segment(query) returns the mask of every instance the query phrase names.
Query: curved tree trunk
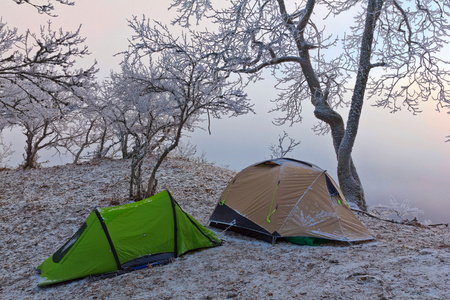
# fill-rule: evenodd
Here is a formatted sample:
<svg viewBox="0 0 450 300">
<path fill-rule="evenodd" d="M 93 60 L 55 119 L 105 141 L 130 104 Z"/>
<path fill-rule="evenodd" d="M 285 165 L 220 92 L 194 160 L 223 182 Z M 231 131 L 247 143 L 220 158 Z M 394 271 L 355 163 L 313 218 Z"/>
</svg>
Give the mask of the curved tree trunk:
<svg viewBox="0 0 450 300">
<path fill-rule="evenodd" d="M 37 163 L 38 157 L 38 151 L 52 144 L 55 141 L 51 139 L 51 140 L 43 144 L 41 144 L 44 140 L 53 134 L 55 132 L 49 128 L 50 122 L 49 120 L 45 120 L 43 125 L 36 128 L 25 126 L 26 131 L 25 134 L 26 138 L 26 142 L 24 158 L 24 162 L 22 166 L 23 169 L 31 169 L 36 168 L 40 165 Z M 42 130 L 41 134 L 38 130 Z"/>
<path fill-rule="evenodd" d="M 37 152 L 35 147 L 33 147 L 34 137 L 34 133 L 29 131 L 27 131 L 26 136 L 27 137 L 24 158 L 24 162 L 22 166 L 23 169 L 32 169 L 37 167 L 37 157 L 36 152 Z"/>
<path fill-rule="evenodd" d="M 326 101 L 322 99 L 317 99 L 314 113 L 317 118 L 325 122 L 330 126 L 333 143 L 338 162 L 338 179 L 340 187 L 348 201 L 355 203 L 360 209 L 366 211 L 367 209 L 367 205 L 365 200 L 364 191 L 351 155 L 345 156 L 340 156 L 339 152 L 341 148 L 342 142 L 346 132 L 344 122 L 341 116 L 337 112 L 330 108 Z"/>
<path fill-rule="evenodd" d="M 346 130 L 340 144 L 338 152 L 338 176 L 339 182 L 347 199 L 356 203 L 362 210 L 367 210 L 366 202 L 361 200 L 364 199 L 364 192 L 351 157 L 351 153 L 353 148 L 357 133 L 363 104 L 364 96 L 370 71 L 373 67 L 370 60 L 376 24 L 380 14 L 381 9 L 385 0 L 369 0 L 367 6 L 366 20 L 361 45 L 358 71 L 355 86 L 352 97 L 351 105 L 348 118 Z"/>
<path fill-rule="evenodd" d="M 152 170 L 149 180 L 148 179 L 147 189 L 145 193 L 145 197 L 151 197 L 156 193 L 156 189 L 158 182 L 156 178 L 156 174 L 159 168 L 165 159 L 171 151 L 177 147 L 181 138 L 182 130 L 186 121 L 187 121 L 188 117 L 182 118 L 182 120 L 178 126 L 174 139 L 170 145 L 163 152 L 158 158 L 156 163 Z M 185 111 L 184 109 L 181 116 L 185 116 Z M 161 139 L 162 142 L 165 138 Z"/>
<path fill-rule="evenodd" d="M 357 204 L 360 209 L 367 210 L 367 208 L 362 185 L 351 155 L 358 128 L 368 76 L 372 66 L 370 62 L 375 25 L 378 19 L 384 0 L 369 0 L 368 4 L 366 20 L 361 47 L 360 58 L 358 72 L 349 115 L 346 128 L 341 115 L 331 108 L 328 103 L 328 89 L 323 90 L 312 66 L 309 51 L 312 47 L 308 44 L 303 35 L 305 29 L 313 12 L 317 0 L 308 0 L 306 4 L 301 18 L 297 24 L 292 21 L 287 11 L 283 0 L 278 0 L 279 7 L 286 26 L 290 31 L 295 40 L 301 61 L 300 63 L 302 71 L 311 92 L 311 101 L 315 108 L 314 113 L 317 118 L 327 123 L 330 127 L 338 164 L 337 169 L 339 184 L 347 200 Z"/>
</svg>

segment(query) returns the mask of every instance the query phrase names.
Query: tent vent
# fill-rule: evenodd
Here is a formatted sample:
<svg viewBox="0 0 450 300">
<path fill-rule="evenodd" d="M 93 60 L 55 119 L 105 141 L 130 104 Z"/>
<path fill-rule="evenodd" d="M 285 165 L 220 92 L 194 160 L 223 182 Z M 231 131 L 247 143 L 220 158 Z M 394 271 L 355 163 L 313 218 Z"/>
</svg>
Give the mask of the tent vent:
<svg viewBox="0 0 450 300">
<path fill-rule="evenodd" d="M 339 193 L 338 191 L 328 176 L 327 174 L 326 177 L 326 183 L 328 191 L 331 197 L 333 197 L 339 195 Z"/>
<path fill-rule="evenodd" d="M 64 256 L 68 253 L 71 248 L 76 242 L 78 239 L 83 233 L 87 227 L 87 225 L 85 221 L 83 224 L 73 236 L 59 249 L 53 254 L 52 259 L 54 263 L 59 263 Z"/>
</svg>

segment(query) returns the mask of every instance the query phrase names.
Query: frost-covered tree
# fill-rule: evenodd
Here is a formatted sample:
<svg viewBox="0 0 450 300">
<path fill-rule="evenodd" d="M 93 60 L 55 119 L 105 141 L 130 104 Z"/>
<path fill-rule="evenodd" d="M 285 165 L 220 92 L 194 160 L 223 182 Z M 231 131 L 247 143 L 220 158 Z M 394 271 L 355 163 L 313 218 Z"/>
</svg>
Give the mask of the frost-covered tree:
<svg viewBox="0 0 450 300">
<path fill-rule="evenodd" d="M 168 104 L 165 99 L 158 94 L 150 92 L 147 86 L 142 84 L 149 79 L 143 74 L 146 74 L 146 67 L 136 63 L 131 67 L 126 60 L 122 64 L 122 72 L 118 73 L 111 73 L 110 82 L 105 82 L 105 86 L 109 91 L 110 104 L 107 111 L 105 111 L 107 118 L 110 122 L 114 137 L 120 144 L 121 153 L 124 158 L 131 158 L 129 197 L 139 199 L 145 197 L 146 191 L 143 179 L 143 166 L 144 160 L 162 148 L 165 141 L 171 136 L 173 123 L 171 117 L 168 112 Z"/>
<path fill-rule="evenodd" d="M 348 200 L 357 204 L 361 209 L 366 210 L 363 188 L 352 159 L 352 152 L 357 134 L 364 101 L 371 99 L 375 106 L 388 108 L 393 112 L 405 107 L 414 113 L 418 113 L 420 101 L 435 101 L 437 110 L 450 107 L 448 86 L 450 82 L 448 67 L 449 61 L 436 56 L 449 39 L 450 1 L 424 0 L 407 1 L 399 0 L 361 0 L 340 1 L 304 0 L 296 1 L 274 0 L 253 0 L 239 1 L 233 0 L 213 4 L 221 7 L 214 8 L 211 0 L 174 0 L 172 6 L 178 10 L 178 18 L 173 22 L 188 26 L 191 19 L 206 17 L 215 24 L 216 32 L 203 32 L 203 43 L 213 43 L 223 45 L 217 52 L 222 56 L 222 68 L 236 72 L 250 74 L 254 80 L 260 79 L 262 70 L 270 68 L 277 79 L 280 92 L 277 102 L 277 109 L 285 113 L 284 117 L 276 120 L 281 124 L 301 122 L 302 102 L 309 99 L 314 107 L 314 115 L 321 121 L 315 129 L 321 134 L 330 131 L 337 158 L 337 170 L 340 186 Z M 347 18 L 342 23 L 349 22 L 348 30 L 336 33 L 327 23 L 345 13 Z M 338 110 L 342 107 L 349 107 L 346 123 Z"/>
<path fill-rule="evenodd" d="M 79 163 L 80 159 L 89 159 L 117 158 L 117 153 L 121 150 L 116 146 L 120 144 L 120 134 L 115 133 L 116 119 L 114 114 L 116 103 L 114 103 L 115 98 L 107 94 L 108 88 L 105 82 L 94 87 L 85 101 L 79 103 L 79 107 L 72 113 L 64 117 L 65 128 L 60 133 L 61 137 L 56 146 L 58 150 L 63 150 L 65 155 L 70 154 L 73 158 L 73 163 Z"/>
<path fill-rule="evenodd" d="M 391 195 L 389 204 L 378 204 L 371 208 L 371 212 L 384 218 L 388 218 L 393 217 L 399 220 L 404 222 L 408 221 L 408 218 L 412 218 L 417 219 L 418 215 L 423 213 L 423 211 L 416 207 L 412 207 L 408 199 L 402 200 L 404 201 L 399 202 Z"/>
<path fill-rule="evenodd" d="M 4 139 L 2 134 L 1 127 L 0 128 L 0 168 L 1 168 L 6 166 L 10 159 L 10 158 L 14 152 L 12 145 L 12 143 L 7 143 Z"/>
<path fill-rule="evenodd" d="M 22 165 L 24 169 L 39 167 L 38 159 L 39 157 L 38 152 L 44 149 L 56 148 L 57 144 L 63 139 L 62 133 L 68 130 L 67 126 L 70 115 L 75 114 L 78 109 L 80 100 L 69 92 L 61 91 L 57 93 L 55 91 L 54 96 L 68 104 L 63 107 L 56 106 L 54 100 L 49 98 L 46 92 L 39 89 L 34 85 L 27 82 L 22 82 L 17 85 L 10 84 L 9 86 L 5 86 L 7 92 L 3 93 L 2 101 L 13 104 L 8 106 L 4 106 L 1 111 L 1 117 L 6 127 L 15 128 L 20 128 L 25 136 L 25 146 L 24 161 Z M 46 88 L 52 89 L 50 86 Z M 32 93 L 33 97 L 29 97 Z"/>
<path fill-rule="evenodd" d="M 104 136 L 104 127 L 100 108 L 90 101 L 87 102 L 90 104 L 83 103 L 79 108 L 68 115 L 64 116 L 64 122 L 65 126 L 58 133 L 60 137 L 55 143 L 55 148 L 58 150 L 63 150 L 66 157 L 69 153 L 72 156 L 74 165 L 75 164 L 79 163 L 81 159 L 89 156 L 94 157 L 99 157 L 98 152 L 101 147 L 100 145 Z M 97 151 L 92 149 L 92 147 L 96 147 Z M 92 150 L 89 153 L 88 150 Z"/>
<path fill-rule="evenodd" d="M 132 138 L 132 133 L 137 121 L 146 122 L 146 115 L 140 116 L 140 106 L 145 100 L 139 99 L 143 89 L 138 83 L 130 79 L 127 74 L 129 74 L 127 62 L 122 62 L 122 72 L 111 72 L 109 80 L 105 80 L 102 85 L 101 99 L 103 107 L 101 114 L 104 125 L 109 130 L 104 135 L 103 144 L 109 143 L 114 147 L 119 146 L 119 151 L 122 158 L 126 159 L 130 158 L 130 146 Z"/>
<path fill-rule="evenodd" d="M 116 104 L 114 96 L 107 94 L 111 90 L 106 82 L 99 84 L 94 84 L 91 89 L 87 90 L 86 100 L 78 102 L 78 107 L 74 112 L 69 115 L 65 116 L 65 124 L 67 124 L 64 131 L 60 132 L 61 138 L 57 144 L 57 149 L 63 150 L 65 155 L 70 154 L 73 158 L 73 163 L 79 163 L 80 159 L 102 159 L 108 157 L 113 158 L 117 157 L 117 152 L 120 152 L 116 145 L 120 144 L 120 134 L 115 134 L 115 121 L 114 112 Z"/>
<path fill-rule="evenodd" d="M 133 140 L 132 165 L 138 167 L 133 172 L 131 180 L 130 193 L 139 198 L 151 195 L 156 185 L 156 174 L 160 165 L 171 151 L 176 148 L 184 132 L 194 129 L 204 115 L 219 117 L 229 114 L 235 116 L 247 113 L 251 110 L 246 94 L 233 86 L 237 84 L 229 79 L 230 73 L 214 67 L 218 65 L 220 57 L 208 54 L 212 49 L 207 49 L 188 33 L 176 38 L 165 25 L 158 23 L 152 23 L 144 17 L 141 21 L 135 18 L 128 23 L 134 31 L 128 51 L 124 53 L 124 59 L 122 63 L 122 71 L 115 81 L 122 107 L 120 111 L 123 126 L 126 127 Z M 144 176 L 139 167 L 140 162 L 149 155 L 153 156 L 154 162 L 146 185 L 142 180 Z"/>
<path fill-rule="evenodd" d="M 48 15 L 53 16 L 52 14 L 55 8 L 54 7 L 53 3 L 59 3 L 65 5 L 74 5 L 74 1 L 64 0 L 45 0 L 47 1 L 38 0 L 32 1 L 34 0 L 11 0 L 18 4 L 27 4 L 33 6 L 40 13 L 44 13 Z"/>
<path fill-rule="evenodd" d="M 85 90 L 89 87 L 96 72 L 95 64 L 88 68 L 77 68 L 75 64 L 77 59 L 81 59 L 89 54 L 87 47 L 83 46 L 85 39 L 80 36 L 80 28 L 74 32 L 66 32 L 61 29 L 53 31 L 50 21 L 47 26 L 41 26 L 39 34 L 32 33 L 29 29 L 23 36 L 19 34 L 16 28 L 10 29 L 0 19 L 0 105 L 9 107 L 14 106 L 14 101 L 10 98 L 6 101 L 3 96 L 6 86 L 16 88 L 27 94 L 29 99 L 36 102 L 43 98 L 52 100 L 56 106 L 62 109 L 70 104 L 57 97 L 61 91 L 68 92 L 82 100 L 85 95 Z"/>
<path fill-rule="evenodd" d="M 300 142 L 296 142 L 295 139 L 288 137 L 290 136 L 286 133 L 288 132 L 283 131 L 283 136 L 279 135 L 277 144 L 273 144 L 269 145 L 269 149 L 271 152 L 271 159 L 275 158 L 286 157 L 286 155 L 294 150 L 296 146 L 297 146 L 301 143 Z"/>
<path fill-rule="evenodd" d="M 0 19 L 0 109 L 1 123 L 11 127 L 19 126 L 23 129 L 27 139 L 24 167 L 31 168 L 37 166 L 37 152 L 44 148 L 53 147 L 62 128 L 54 128 L 52 124 L 63 124 L 62 118 L 66 117 L 79 106 L 79 102 L 85 100 L 92 85 L 92 80 L 96 71 L 95 64 L 87 69 L 75 67 L 76 59 L 82 58 L 89 54 L 87 47 L 83 45 L 85 39 L 80 36 L 79 29 L 75 32 L 53 31 L 49 22 L 47 26 L 41 26 L 39 35 L 33 33 L 29 30 L 23 35 L 19 35 L 17 29 L 10 29 Z"/>
</svg>

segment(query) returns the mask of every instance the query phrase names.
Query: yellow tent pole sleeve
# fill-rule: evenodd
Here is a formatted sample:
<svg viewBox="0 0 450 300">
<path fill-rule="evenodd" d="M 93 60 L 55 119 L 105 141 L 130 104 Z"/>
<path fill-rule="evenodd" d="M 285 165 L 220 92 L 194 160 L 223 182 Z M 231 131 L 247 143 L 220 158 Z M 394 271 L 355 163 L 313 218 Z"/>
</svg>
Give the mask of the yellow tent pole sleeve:
<svg viewBox="0 0 450 300">
<path fill-rule="evenodd" d="M 219 201 L 219 205 L 224 205 L 229 192 L 231 189 L 235 181 L 235 178 L 231 183 L 225 195 L 224 199 L 220 202 Z"/>
<path fill-rule="evenodd" d="M 278 188 L 280 184 L 280 181 L 278 181 L 278 183 L 273 194 L 273 195 L 270 208 L 269 213 L 269 214 L 266 219 L 268 223 L 272 222 L 270 220 L 271 215 L 275 212 L 277 208 L 276 208 L 272 210 L 274 201 L 276 194 Z"/>
</svg>

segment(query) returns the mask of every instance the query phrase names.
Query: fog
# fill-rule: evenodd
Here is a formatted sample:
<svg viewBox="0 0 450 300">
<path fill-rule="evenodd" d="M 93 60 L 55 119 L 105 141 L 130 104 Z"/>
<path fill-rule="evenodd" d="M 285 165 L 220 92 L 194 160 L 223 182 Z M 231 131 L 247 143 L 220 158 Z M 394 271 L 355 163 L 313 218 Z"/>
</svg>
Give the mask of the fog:
<svg viewBox="0 0 450 300">
<path fill-rule="evenodd" d="M 430 102 L 421 114 L 414 116 L 406 110 L 393 114 L 386 110 L 367 105 L 363 110 L 358 134 L 353 152 L 353 157 L 364 187 L 367 201 L 370 207 L 377 204 L 389 204 L 392 196 L 397 202 L 409 201 L 411 206 L 419 208 L 424 212 L 417 217 L 421 220 L 430 220 L 434 222 L 450 222 L 450 143 L 445 143 L 450 123 L 448 114 L 436 112 Z M 311 105 L 305 105 L 303 123 L 280 127 L 272 125 L 275 114 L 266 112 L 273 107 L 269 100 L 274 98 L 276 93 L 271 85 L 266 81 L 256 85 L 249 93 L 255 104 L 256 115 L 247 115 L 242 117 L 213 120 L 211 124 L 212 134 L 204 130 L 198 130 L 190 135 L 191 143 L 196 144 L 199 155 L 204 151 L 207 159 L 237 171 L 249 165 L 272 157 L 269 144 L 276 144 L 279 136 L 284 131 L 288 132 L 289 136 L 301 142 L 288 157 L 311 162 L 326 170 L 337 180 L 337 163 L 330 135 L 318 136 L 310 129 L 317 123 Z"/>
</svg>

